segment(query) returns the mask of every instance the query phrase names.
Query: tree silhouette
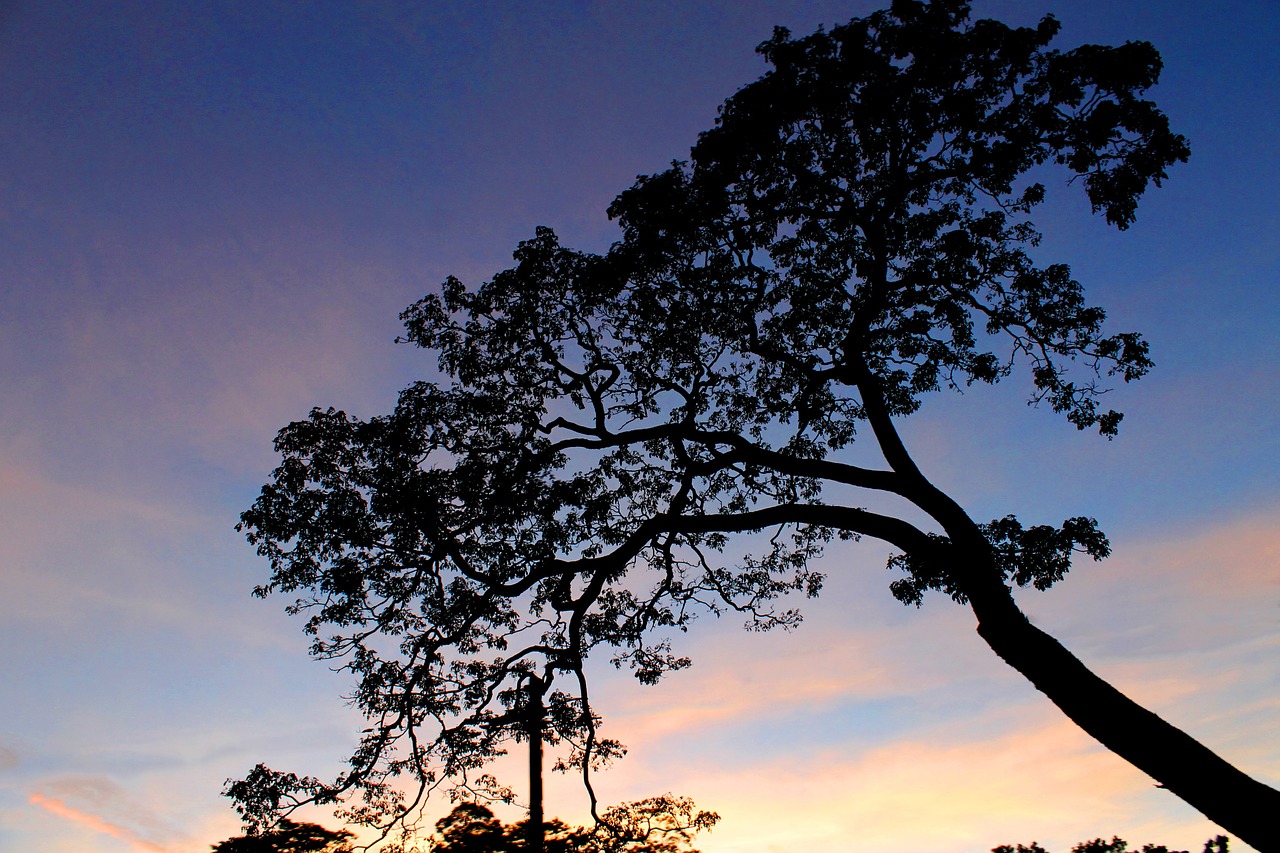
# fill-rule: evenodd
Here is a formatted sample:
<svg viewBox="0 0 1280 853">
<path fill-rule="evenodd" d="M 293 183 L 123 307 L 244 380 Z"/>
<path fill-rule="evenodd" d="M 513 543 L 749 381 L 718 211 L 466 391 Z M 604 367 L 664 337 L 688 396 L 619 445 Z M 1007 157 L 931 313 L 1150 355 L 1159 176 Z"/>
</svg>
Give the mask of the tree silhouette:
<svg viewBox="0 0 1280 853">
<path fill-rule="evenodd" d="M 612 808 L 603 824 L 591 827 L 570 827 L 557 820 L 547 822 L 541 837 L 545 853 L 699 853 L 691 844 L 694 834 L 701 829 L 708 829 L 719 820 L 715 814 L 694 811 L 691 801 L 667 795 Z M 486 806 L 475 803 L 463 803 L 436 823 L 436 831 L 429 844 L 430 853 L 525 853 L 531 849 L 528 821 L 503 825 Z"/>
<path fill-rule="evenodd" d="M 1139 334 L 1109 332 L 1066 265 L 1031 258 L 1040 234 L 1030 218 L 1055 174 L 1083 189 L 1095 212 L 1121 230 L 1133 222 L 1139 197 L 1189 150 L 1144 92 L 1159 78 L 1160 56 L 1149 43 L 1050 49 L 1059 24 L 1050 16 L 1031 29 L 973 20 L 961 0 L 897 0 L 890 9 L 799 39 L 780 29 L 759 48 L 772 70 L 728 99 L 685 163 L 640 179 L 610 206 L 623 236 L 604 256 L 571 250 L 544 227 L 515 251 L 515 265 L 474 290 L 453 279 L 403 313 L 408 340 L 437 355 L 440 380 L 410 385 L 391 414 L 364 420 L 327 408 L 282 429 L 275 444 L 284 459 L 241 524 L 274 573 L 256 592 L 296 594 L 291 612 L 305 614 L 315 657 L 339 662 L 358 679 L 354 699 L 371 721 L 346 773 L 331 783 L 259 768 L 227 789 L 251 824 L 304 802 L 348 801 L 349 819 L 383 826 L 410 820 L 439 785 L 509 800 L 512 793 L 482 769 L 523 733 L 518 683 L 535 676 L 546 687 L 546 743 L 583 776 L 595 812 L 590 771 L 621 754 L 621 745 L 599 736 L 585 662 L 600 651 L 647 684 L 689 664 L 669 643 L 701 613 L 738 612 L 755 629 L 794 625 L 799 613 L 777 603 L 786 593 L 819 594 L 818 556 L 833 538 L 873 537 L 895 545 L 893 595 L 916 606 L 935 589 L 973 609 L 982 639 L 1087 732 L 1219 824 L 1260 849 L 1276 849 L 1280 796 L 1107 684 L 1018 610 L 1011 587 L 1049 588 L 1067 572 L 1074 554 L 1105 558 L 1110 545 L 1090 517 L 1033 525 L 1011 516 L 981 523 L 934 485 L 914 461 L 896 426 L 933 392 L 1027 376 L 1031 401 L 1061 413 L 1074 427 L 1114 435 L 1122 416 L 1098 405 L 1107 382 L 1139 380 L 1152 365 Z M 873 513 L 860 505 L 887 496 L 902 503 L 902 514 Z M 391 783 L 401 776 L 414 781 L 407 796 Z"/>
<path fill-rule="evenodd" d="M 212 846 L 213 853 L 349 853 L 352 849 L 350 842 L 354 837 L 349 831 L 343 830 L 332 831 L 316 824 L 295 822 L 287 819 L 280 820 L 272 829 L 258 833 L 236 836 Z"/>
<path fill-rule="evenodd" d="M 1080 843 L 1072 847 L 1071 853 L 1126 853 L 1129 849 L 1128 843 L 1124 840 L 1114 836 L 1109 842 L 1099 838 Z M 1019 844 L 1015 846 L 1003 845 L 993 848 L 991 853 L 1048 853 L 1040 844 L 1033 842 L 1029 845 Z M 1203 848 L 1203 853 L 1229 853 L 1229 840 L 1224 836 L 1218 836 L 1207 841 Z M 1145 844 L 1141 849 L 1141 853 L 1188 853 L 1188 851 L 1171 851 L 1164 845 Z"/>
</svg>

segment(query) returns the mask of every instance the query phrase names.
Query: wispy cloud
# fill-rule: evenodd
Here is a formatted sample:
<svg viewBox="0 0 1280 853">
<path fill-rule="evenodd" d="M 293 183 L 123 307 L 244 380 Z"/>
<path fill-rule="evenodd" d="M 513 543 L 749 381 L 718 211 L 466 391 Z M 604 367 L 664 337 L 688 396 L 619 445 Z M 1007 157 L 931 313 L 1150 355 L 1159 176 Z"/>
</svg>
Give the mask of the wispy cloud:
<svg viewBox="0 0 1280 853">
<path fill-rule="evenodd" d="M 1101 834 L 1192 849 L 1219 830 L 1086 736 L 982 645 L 965 610 L 935 600 L 901 619 L 868 599 L 846 608 L 859 591 L 885 598 L 882 574 L 866 579 L 866 590 L 833 588 L 837 599 L 813 606 L 813 617 L 796 637 L 762 638 L 721 633 L 692 645 L 697 665 L 653 690 L 613 688 L 598 698 L 612 732 L 637 749 L 597 784 L 605 800 L 625 799 L 672 787 L 724 815 L 723 825 L 698 845 L 709 853 L 899 851 L 907 837 L 915 853 L 975 853 L 999 843 L 1039 841 L 1056 850 Z M 1058 590 L 1024 596 L 1035 618 L 1116 685 L 1258 777 L 1269 779 L 1277 760 L 1271 738 L 1280 705 L 1268 692 L 1274 686 L 1279 532 L 1274 510 L 1263 508 L 1250 516 L 1182 535 L 1120 540 L 1112 564 L 1087 565 Z"/>
<path fill-rule="evenodd" d="M 126 843 L 131 849 L 153 853 L 173 853 L 177 833 L 165 826 L 144 807 L 134 802 L 115 784 L 108 780 L 96 777 L 57 780 L 47 783 L 27 797 L 29 802 L 57 816 Z"/>
<path fill-rule="evenodd" d="M 1159 806 L 1159 796 L 1142 775 L 1094 744 L 1071 724 L 1025 706 L 1005 719 L 1010 728 L 1003 737 L 967 740 L 953 732 L 920 732 L 851 758 L 830 752 L 811 761 L 784 759 L 743 772 L 725 773 L 713 769 L 690 779 L 691 787 L 713 792 L 726 823 L 706 850 L 718 852 L 766 850 L 790 853 L 857 849 L 861 853 L 899 851 L 906 836 L 918 853 L 973 853 L 1001 843 L 1039 840 L 1058 850 L 1091 835 L 1126 833 L 1134 840 L 1183 843 L 1181 839 L 1141 837 L 1150 827 L 1131 820 L 1135 805 Z M 1190 845 L 1212 833 L 1206 823 L 1192 821 Z"/>
</svg>

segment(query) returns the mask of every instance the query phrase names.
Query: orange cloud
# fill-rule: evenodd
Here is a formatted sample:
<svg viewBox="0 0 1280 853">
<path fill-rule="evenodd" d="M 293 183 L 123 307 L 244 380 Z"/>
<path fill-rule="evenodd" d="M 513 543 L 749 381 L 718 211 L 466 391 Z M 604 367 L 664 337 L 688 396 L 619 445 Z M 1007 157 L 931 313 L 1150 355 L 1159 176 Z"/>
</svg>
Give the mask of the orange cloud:
<svg viewBox="0 0 1280 853">
<path fill-rule="evenodd" d="M 779 641 L 727 633 L 689 645 L 698 665 L 657 688 L 601 691 L 610 733 L 637 748 L 633 756 L 596 782 L 607 802 L 653 793 L 654 784 L 675 789 L 722 813 L 725 822 L 697 845 L 707 853 L 831 853 L 852 849 L 865 853 L 976 853 L 1000 843 L 1039 841 L 1053 851 L 1099 835 L 1196 849 L 1219 829 L 1088 738 L 993 656 L 972 633 L 967 614 L 940 601 L 895 620 L 871 601 L 857 609 L 813 607 L 813 624 Z M 1119 542 L 1111 565 L 1081 567 L 1080 575 L 1046 595 L 1023 595 L 1038 620 L 1113 683 L 1258 777 L 1272 779 L 1280 756 L 1273 736 L 1280 703 L 1270 692 L 1280 640 L 1273 627 L 1280 576 L 1280 526 L 1274 508 L 1182 537 Z M 948 724 L 928 724 L 934 714 L 870 749 L 861 749 L 856 712 L 842 728 L 823 710 L 885 697 L 955 705 Z M 746 724 L 738 750 L 752 750 L 768 717 L 775 717 L 777 742 L 757 760 L 740 753 L 725 756 L 726 766 L 712 765 L 700 739 Z M 776 745 L 790 742 L 797 746 L 781 759 Z M 812 751 L 822 736 L 832 747 Z"/>
<path fill-rule="evenodd" d="M 1055 852 L 1092 836 L 1119 834 L 1132 841 L 1166 843 L 1192 850 L 1218 830 L 1151 784 L 1147 778 L 1095 744 L 1068 721 L 1057 720 L 1050 709 L 1022 707 L 1007 714 L 1008 732 L 999 737 L 966 740 L 953 731 L 923 731 L 852 757 L 832 751 L 811 758 L 789 757 L 746 768 L 672 768 L 683 792 L 723 814 L 723 824 L 697 844 L 706 853 L 835 853 L 854 849 L 864 853 L 976 853 L 999 844 L 1039 841 Z"/>
<path fill-rule="evenodd" d="M 129 829 L 110 822 L 90 813 L 76 809 L 59 800 L 50 798 L 38 793 L 32 793 L 28 799 L 33 804 L 37 805 L 58 816 L 82 825 L 92 830 L 123 841 L 135 849 L 155 853 L 169 853 L 170 848 L 162 846 L 139 836 Z"/>
<path fill-rule="evenodd" d="M 865 699 L 896 695 L 921 688 L 918 682 L 908 684 L 910 677 L 892 667 L 892 655 L 883 639 L 867 633 L 841 636 L 771 637 L 721 635 L 714 641 L 691 644 L 697 670 L 691 674 L 677 674 L 656 688 L 641 687 L 633 682 L 618 685 L 610 697 L 621 710 L 609 713 L 610 726 L 627 731 L 627 737 L 641 741 L 727 722 L 742 723 L 754 717 L 779 715 L 798 707 L 813 710 L 850 697 Z M 749 643 L 750 667 L 739 663 Z"/>
</svg>

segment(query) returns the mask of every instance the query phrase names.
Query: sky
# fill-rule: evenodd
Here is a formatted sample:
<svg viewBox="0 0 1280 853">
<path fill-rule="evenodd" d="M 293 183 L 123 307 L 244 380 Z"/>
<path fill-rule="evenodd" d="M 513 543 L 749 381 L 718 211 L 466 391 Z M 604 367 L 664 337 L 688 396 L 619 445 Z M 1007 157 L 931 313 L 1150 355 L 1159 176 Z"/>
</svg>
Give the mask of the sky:
<svg viewBox="0 0 1280 853">
<path fill-rule="evenodd" d="M 342 698 L 350 684 L 306 656 L 307 639 L 279 602 L 249 596 L 268 568 L 232 527 L 274 468 L 273 434 L 317 404 L 368 417 L 389 410 L 400 387 L 430 371 L 430 354 L 394 344 L 400 311 L 452 273 L 475 285 L 505 266 L 516 243 L 549 224 L 569 246 L 601 251 L 617 234 L 603 210 L 635 178 L 684 155 L 721 100 L 765 70 L 752 48 L 782 24 L 802 33 L 872 11 L 874 2 L 201 2 L 8 2 L 0 3 L 0 849 L 6 853 L 195 853 L 239 831 L 221 786 L 259 762 L 322 776 L 336 773 L 362 722 Z M 1052 197 L 1040 217 L 1043 257 L 1067 262 L 1119 329 L 1140 329 L 1150 339 L 1157 370 L 1107 401 L 1128 414 L 1118 439 L 1108 442 L 1024 404 L 1026 386 L 1009 384 L 931 400 L 903 429 L 924 470 L 981 520 L 1016 513 L 1031 523 L 1091 514 L 1112 537 L 1113 558 L 1081 565 L 1053 591 L 1018 593 L 1030 616 L 1113 683 L 1261 780 L 1280 785 L 1280 288 L 1280 173 L 1273 154 L 1280 135 L 1280 6 L 1271 0 L 977 0 L 974 15 L 1027 24 L 1052 10 L 1064 24 L 1060 45 L 1150 39 L 1166 58 L 1156 97 L 1193 149 L 1123 234 L 1090 217 L 1079 192 Z M 1088 738 L 980 642 L 968 611 L 938 597 L 907 609 L 889 596 L 884 548 L 859 542 L 827 552 L 828 589 L 795 633 L 746 634 L 734 620 L 699 623 L 683 642 L 696 664 L 653 689 L 604 670 L 594 693 L 609 733 L 631 753 L 597 782 L 606 803 L 673 791 L 723 815 L 699 846 L 707 853 L 979 853 L 999 844 L 1038 841 L 1055 853 L 1096 835 L 1195 849 L 1217 829 Z M 582 821 L 584 797 L 570 779 L 550 783 L 548 813 Z"/>
</svg>

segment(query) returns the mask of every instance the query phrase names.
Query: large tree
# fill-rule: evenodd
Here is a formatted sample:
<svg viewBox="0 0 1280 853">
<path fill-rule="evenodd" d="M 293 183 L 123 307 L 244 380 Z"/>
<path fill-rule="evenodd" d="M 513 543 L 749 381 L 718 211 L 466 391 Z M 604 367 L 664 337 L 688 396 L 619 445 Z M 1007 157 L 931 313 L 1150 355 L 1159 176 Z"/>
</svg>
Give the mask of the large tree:
<svg viewBox="0 0 1280 853">
<path fill-rule="evenodd" d="M 298 802 L 357 798 L 347 815 L 374 824 L 413 819 L 428 792 L 444 783 L 498 796 L 510 794 L 482 770 L 520 730 L 520 681 L 536 677 L 547 687 L 548 739 L 568 745 L 562 762 L 584 773 L 621 749 L 598 735 L 585 661 L 602 649 L 646 683 L 689 663 L 669 643 L 701 612 L 740 611 L 758 629 L 794 623 L 797 612 L 774 605 L 788 592 L 816 595 L 832 562 L 817 560 L 831 538 L 873 537 L 895 546 L 893 595 L 915 605 L 932 589 L 972 608 L 983 640 L 1086 731 L 1216 822 L 1260 849 L 1279 849 L 1280 796 L 1106 683 L 1019 611 L 1011 587 L 1048 588 L 1066 573 L 1075 553 L 1106 557 L 1109 543 L 1089 517 L 1046 526 L 1009 517 L 979 522 L 925 476 L 897 428 L 933 392 L 1025 376 L 1032 396 L 1079 428 L 1114 435 L 1122 416 L 1098 404 L 1108 380 L 1137 380 L 1152 366 L 1140 335 L 1109 332 L 1064 263 L 1041 263 L 1032 215 L 1052 180 L 1076 185 L 1111 226 L 1128 227 L 1141 195 L 1189 150 L 1145 93 L 1160 75 L 1160 56 L 1148 43 L 1051 49 L 1059 25 L 1051 16 L 1030 29 L 970 18 L 961 0 L 897 0 L 889 10 L 799 39 L 780 29 L 759 48 L 772 69 L 729 99 L 686 161 L 640 180 L 610 207 L 623 236 L 605 255 L 569 250 L 546 228 L 516 250 L 515 265 L 474 290 L 454 279 L 403 313 L 408 340 L 437 354 L 438 376 L 405 389 L 394 412 L 367 420 L 322 408 L 278 434 L 282 463 L 242 523 L 274 574 L 257 592 L 294 594 L 319 658 L 338 661 L 358 678 L 354 699 L 372 721 L 345 774 L 329 783 L 260 768 L 230 789 L 251 821 Z M 860 509 L 879 496 L 898 500 L 901 514 Z M 406 800 L 396 777 L 412 780 Z"/>
</svg>

